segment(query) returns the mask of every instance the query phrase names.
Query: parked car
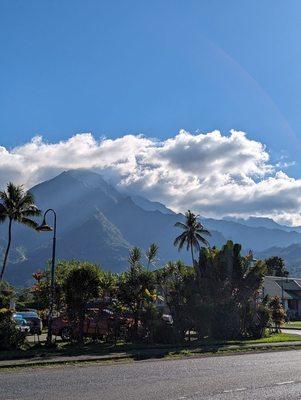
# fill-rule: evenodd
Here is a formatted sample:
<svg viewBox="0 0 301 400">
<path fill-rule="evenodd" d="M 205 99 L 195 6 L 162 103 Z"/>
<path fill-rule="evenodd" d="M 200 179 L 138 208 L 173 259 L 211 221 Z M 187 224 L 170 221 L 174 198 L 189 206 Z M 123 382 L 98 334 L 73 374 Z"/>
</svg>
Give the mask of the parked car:
<svg viewBox="0 0 301 400">
<path fill-rule="evenodd" d="M 36 334 L 41 335 L 43 326 L 41 318 L 39 316 L 36 311 L 18 311 L 13 314 L 13 317 L 19 316 L 19 317 L 23 318 L 30 327 L 30 333 L 32 334 Z"/>
<path fill-rule="evenodd" d="M 13 315 L 12 319 L 16 324 L 17 329 L 21 331 L 21 332 L 30 333 L 30 326 L 25 319 L 18 315 Z"/>
<path fill-rule="evenodd" d="M 119 332 L 127 325 L 129 324 L 130 319 L 115 316 L 112 311 L 105 309 L 98 309 L 92 308 L 88 310 L 84 323 L 83 332 L 84 330 L 84 336 L 102 340 L 114 339 Z M 78 323 L 74 325 L 71 324 L 66 316 L 60 316 L 53 319 L 52 324 L 52 331 L 54 335 L 59 336 L 64 340 L 69 340 L 78 335 L 80 327 Z"/>
</svg>

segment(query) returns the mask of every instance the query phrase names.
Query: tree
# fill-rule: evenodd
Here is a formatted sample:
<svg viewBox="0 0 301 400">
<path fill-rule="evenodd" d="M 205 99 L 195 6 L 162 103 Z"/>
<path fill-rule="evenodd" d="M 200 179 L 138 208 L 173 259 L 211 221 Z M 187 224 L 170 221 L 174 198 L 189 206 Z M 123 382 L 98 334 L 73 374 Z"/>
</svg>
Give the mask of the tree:
<svg viewBox="0 0 301 400">
<path fill-rule="evenodd" d="M 66 278 L 63 286 L 68 315 L 70 320 L 76 327 L 77 323 L 79 327 L 79 342 L 83 343 L 84 328 L 84 324 L 86 313 L 88 303 L 92 301 L 98 297 L 100 293 L 101 282 L 100 271 L 96 265 L 86 263 L 75 268 L 70 271 Z"/>
<path fill-rule="evenodd" d="M 208 241 L 202 236 L 206 235 L 211 236 L 210 232 L 204 228 L 202 224 L 198 220 L 198 216 L 193 213 L 189 210 L 185 213 L 185 223 L 178 222 L 174 225 L 185 231 L 174 240 L 174 246 L 177 246 L 179 251 L 180 251 L 186 243 L 187 252 L 190 248 L 192 261 L 192 266 L 194 266 L 194 249 L 200 252 L 200 243 L 204 244 L 205 246 L 209 246 Z"/>
<path fill-rule="evenodd" d="M 280 330 L 281 325 L 285 322 L 286 313 L 284 308 L 278 296 L 276 296 L 271 299 L 269 303 L 269 307 L 271 312 L 271 318 L 275 326 L 276 333 L 278 333 Z"/>
<path fill-rule="evenodd" d="M 156 257 L 158 252 L 158 246 L 154 243 L 152 243 L 149 247 L 146 252 L 146 257 L 148 261 L 147 269 L 149 269 L 150 265 L 156 261 Z"/>
<path fill-rule="evenodd" d="M 138 331 L 139 323 L 148 305 L 156 300 L 155 284 L 153 272 L 146 270 L 142 265 L 137 265 L 131 268 L 120 276 L 118 294 L 118 298 L 121 304 L 128 309 L 129 309 L 133 316 L 134 321 L 132 333 L 135 340 L 138 340 Z"/>
<path fill-rule="evenodd" d="M 283 277 L 287 277 L 289 274 L 285 266 L 284 260 L 282 258 L 275 256 L 273 256 L 266 259 L 265 258 L 265 263 L 267 267 L 267 275 L 272 276 Z"/>
<path fill-rule="evenodd" d="M 195 285 L 195 272 L 194 268 L 185 266 L 185 265 L 181 260 L 176 262 L 169 262 L 162 268 L 155 271 L 156 280 L 159 293 L 163 295 L 163 299 L 165 304 L 168 308 L 173 320 L 172 331 L 172 336 L 169 337 L 170 342 L 180 342 L 184 341 L 187 330 L 188 331 L 195 327 L 193 319 L 194 301 L 197 295 Z"/>
<path fill-rule="evenodd" d="M 12 319 L 12 313 L 9 309 L 2 308 L 0 311 L 0 351 L 16 349 L 20 348 L 24 344 L 26 337 L 26 333 L 21 331 L 17 328 L 16 324 Z"/>
<path fill-rule="evenodd" d="M 1 282 L 0 280 L 0 309 L 5 308 L 7 308 L 8 309 L 10 305 L 10 300 L 12 299 L 14 292 L 14 290 L 12 286 L 8 283 L 2 280 Z"/>
<path fill-rule="evenodd" d="M 8 183 L 6 191 L 0 191 L 0 222 L 3 223 L 8 219 L 8 240 L 4 256 L 0 280 L 2 280 L 4 275 L 8 259 L 9 252 L 12 240 L 12 225 L 14 221 L 25 225 L 33 229 L 34 229 L 39 225 L 30 217 L 40 216 L 40 211 L 34 203 L 34 196 L 29 192 L 24 191 L 23 186 L 17 186 L 12 183 Z"/>
<path fill-rule="evenodd" d="M 137 266 L 140 262 L 141 258 L 141 252 L 140 248 L 136 247 L 132 247 L 134 248 L 130 249 L 128 261 L 131 267 L 133 268 Z"/>
<path fill-rule="evenodd" d="M 200 337 L 203 333 L 205 324 L 209 325 L 209 335 L 223 339 L 236 338 L 257 335 L 263 332 L 262 325 L 264 317 L 263 307 L 259 308 L 259 292 L 266 270 L 265 264 L 261 261 L 254 263 L 250 263 L 249 257 L 244 257 L 240 254 L 241 250 L 241 245 L 229 241 L 219 250 L 216 248 L 209 249 L 205 248 L 201 248 L 199 260 L 195 265 L 199 291 L 199 300 L 200 304 L 198 308 L 206 307 L 208 311 L 206 318 L 203 317 L 204 313 L 199 312 L 200 318 L 196 331 L 201 331 Z"/>
</svg>

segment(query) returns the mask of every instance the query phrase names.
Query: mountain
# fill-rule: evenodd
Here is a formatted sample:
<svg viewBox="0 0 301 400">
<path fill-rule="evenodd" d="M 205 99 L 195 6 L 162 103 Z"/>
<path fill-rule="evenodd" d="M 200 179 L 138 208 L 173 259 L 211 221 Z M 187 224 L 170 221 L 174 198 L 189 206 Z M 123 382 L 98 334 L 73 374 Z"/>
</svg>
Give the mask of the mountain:
<svg viewBox="0 0 301 400">
<path fill-rule="evenodd" d="M 271 247 L 261 252 L 256 252 L 255 257 L 262 259 L 264 259 L 272 256 L 276 256 L 280 257 L 284 259 L 290 273 L 290 276 L 295 277 L 301 277 L 301 244 L 299 243 L 297 244 L 293 244 L 289 246 L 285 247 Z"/>
<path fill-rule="evenodd" d="M 301 243 L 301 234 L 297 232 L 287 232 L 281 229 L 272 229 L 264 227 L 253 227 L 232 221 L 218 220 L 210 218 L 203 218 L 204 225 L 210 230 L 215 230 L 221 233 L 225 238 L 230 239 L 241 244 L 245 250 L 261 251 L 273 246 L 280 246 L 282 247 L 290 245 L 294 243 Z"/>
<path fill-rule="evenodd" d="M 57 259 L 72 259 L 89 260 L 99 264 L 106 270 L 121 271 L 127 268 L 128 249 L 138 245 L 144 252 L 153 241 L 159 246 L 159 266 L 170 260 L 182 259 L 190 263 L 190 254 L 183 249 L 180 254 L 173 245 L 174 239 L 181 231 L 173 225 L 178 221 L 183 221 L 185 216 L 173 212 L 160 203 L 150 201 L 142 197 L 121 193 L 114 187 L 106 182 L 99 174 L 86 170 L 73 170 L 64 172 L 52 179 L 35 186 L 31 190 L 35 197 L 36 203 L 44 212 L 47 208 L 53 208 L 57 214 Z M 232 221 L 202 218 L 202 222 L 212 235 L 209 239 L 210 245 L 222 246 L 229 239 L 242 244 L 244 253 L 250 250 L 259 252 L 272 247 L 285 247 L 294 244 L 301 244 L 301 234 L 297 232 L 288 232 L 280 228 L 255 227 Z M 23 285 L 30 280 L 34 271 L 44 268 L 45 262 L 51 258 L 52 233 L 38 233 L 15 223 L 13 227 L 13 245 L 5 278 L 14 284 Z M 0 229 L 0 246 L 3 250 L 6 244 L 7 224 L 1 224 Z M 52 225 L 52 216 L 49 212 L 47 222 Z"/>
<path fill-rule="evenodd" d="M 35 186 L 31 190 L 35 197 L 36 203 L 43 211 L 50 207 L 57 212 L 57 259 L 72 259 L 89 260 L 100 264 L 103 268 L 115 271 L 121 271 L 127 268 L 128 249 L 134 246 L 139 246 L 144 252 L 153 241 L 158 244 L 160 251 L 160 264 L 172 259 L 181 258 L 189 262 L 189 254 L 184 251 L 180 256 L 173 244 L 173 240 L 179 232 L 174 226 L 175 222 L 183 219 L 183 215 L 172 213 L 163 213 L 157 210 L 146 210 L 137 205 L 130 196 L 122 194 L 109 184 L 98 174 L 85 170 L 73 170 L 64 172 L 52 179 Z M 52 233 L 39 233 L 22 226 L 15 225 L 14 230 L 12 252 L 7 270 L 6 279 L 15 284 L 23 284 L 28 281 L 35 270 L 43 268 L 46 262 L 51 256 L 51 243 Z M 211 244 L 220 245 L 226 240 L 219 232 L 212 232 Z M 0 237 L 4 238 L 6 234 L 6 225 L 1 225 Z M 49 212 L 47 216 L 47 223 L 52 224 L 52 216 Z M 2 239 L 0 243 L 3 249 L 6 240 Z M 144 205 L 149 206 L 151 202 L 145 200 Z"/>
<path fill-rule="evenodd" d="M 288 232 L 292 232 L 295 231 L 301 233 L 301 228 L 300 226 L 292 227 L 284 225 L 282 225 L 274 221 L 273 219 L 265 217 L 256 217 L 252 216 L 245 219 L 236 217 L 231 217 L 227 216 L 223 218 L 223 220 L 228 221 L 234 222 L 251 227 L 263 227 L 269 229 L 278 229 L 283 230 Z"/>
<path fill-rule="evenodd" d="M 159 202 L 154 202 L 147 199 L 141 196 L 137 195 L 132 195 L 131 197 L 135 204 L 142 208 L 143 209 L 149 211 L 159 211 L 164 214 L 175 214 L 174 212 L 161 203 Z"/>
</svg>

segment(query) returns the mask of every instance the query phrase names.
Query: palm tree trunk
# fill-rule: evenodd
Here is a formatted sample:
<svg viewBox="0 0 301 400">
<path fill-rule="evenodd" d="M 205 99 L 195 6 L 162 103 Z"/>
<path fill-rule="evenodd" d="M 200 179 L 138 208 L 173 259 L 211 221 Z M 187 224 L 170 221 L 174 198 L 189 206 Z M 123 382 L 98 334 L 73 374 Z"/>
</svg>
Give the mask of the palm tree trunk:
<svg viewBox="0 0 301 400">
<path fill-rule="evenodd" d="M 194 267 L 194 256 L 193 247 L 191 244 L 191 251 L 192 263 L 192 267 Z"/>
<path fill-rule="evenodd" d="M 8 236 L 8 241 L 4 257 L 2 269 L 0 277 L 0 280 L 2 280 L 4 275 L 5 270 L 8 258 L 8 256 L 11 244 L 12 234 L 12 220 L 10 217 L 9 221 Z"/>
</svg>

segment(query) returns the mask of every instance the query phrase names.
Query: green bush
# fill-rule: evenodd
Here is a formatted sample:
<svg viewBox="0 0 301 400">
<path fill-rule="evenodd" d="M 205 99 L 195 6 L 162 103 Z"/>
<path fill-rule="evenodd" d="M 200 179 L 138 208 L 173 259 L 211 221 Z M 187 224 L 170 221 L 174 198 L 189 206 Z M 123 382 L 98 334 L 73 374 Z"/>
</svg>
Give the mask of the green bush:
<svg viewBox="0 0 301 400">
<path fill-rule="evenodd" d="M 256 313 L 249 325 L 248 328 L 248 332 L 251 338 L 254 339 L 258 339 L 264 336 L 265 330 L 268 325 L 269 325 L 270 317 L 270 311 L 266 304 L 259 304 L 257 307 Z"/>
<path fill-rule="evenodd" d="M 26 335 L 25 333 L 19 331 L 16 326 L 12 319 L 12 313 L 10 310 L 2 308 L 4 309 L 0 309 L 0 350 L 8 350 L 20 348 L 24 344 Z"/>
</svg>

